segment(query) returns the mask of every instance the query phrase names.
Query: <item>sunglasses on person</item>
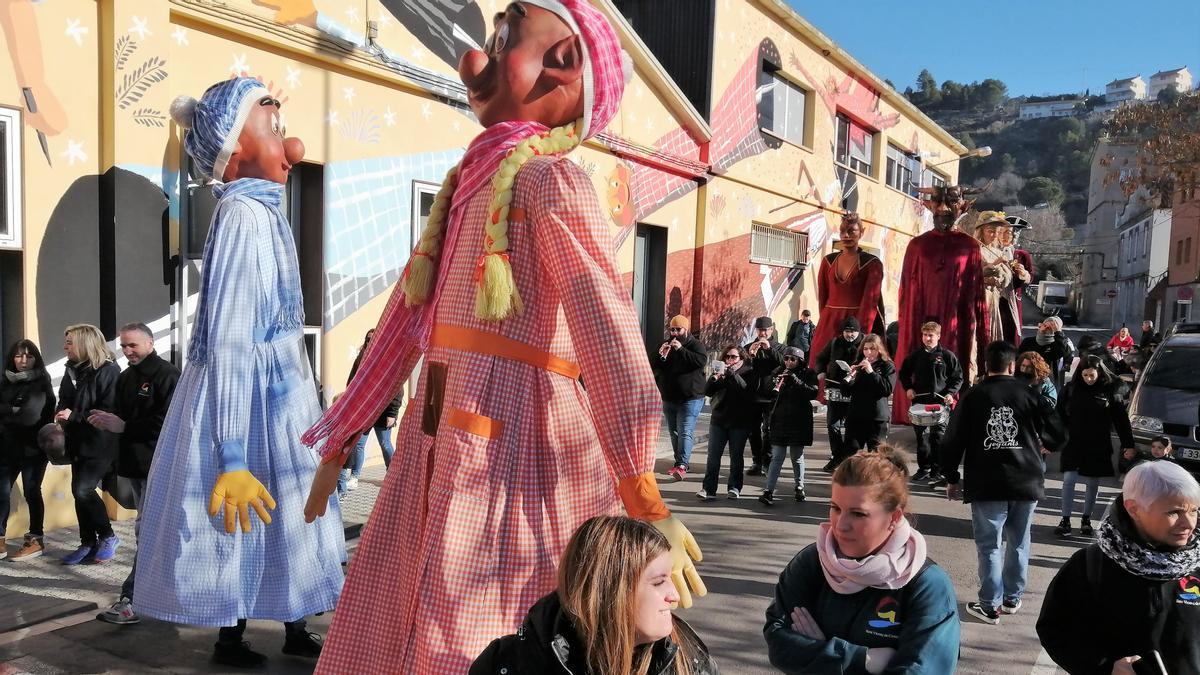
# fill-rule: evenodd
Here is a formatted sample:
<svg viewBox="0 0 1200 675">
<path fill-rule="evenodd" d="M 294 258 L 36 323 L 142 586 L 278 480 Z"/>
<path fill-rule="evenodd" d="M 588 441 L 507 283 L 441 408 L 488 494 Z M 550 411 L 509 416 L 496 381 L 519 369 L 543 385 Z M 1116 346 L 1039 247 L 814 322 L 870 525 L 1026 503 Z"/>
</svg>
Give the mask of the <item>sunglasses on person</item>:
<svg viewBox="0 0 1200 675">
<path fill-rule="evenodd" d="M 723 356 L 723 360 L 740 359 L 740 354 L 734 353 L 726 354 Z"/>
</svg>

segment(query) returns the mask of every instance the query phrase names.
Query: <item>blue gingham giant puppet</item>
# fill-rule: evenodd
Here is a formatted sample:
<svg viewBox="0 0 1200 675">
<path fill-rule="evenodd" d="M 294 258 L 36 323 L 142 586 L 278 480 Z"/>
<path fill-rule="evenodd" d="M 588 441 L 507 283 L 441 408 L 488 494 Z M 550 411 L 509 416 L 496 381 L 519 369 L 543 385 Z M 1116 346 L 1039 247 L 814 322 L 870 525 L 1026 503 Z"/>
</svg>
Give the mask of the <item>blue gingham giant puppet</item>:
<svg viewBox="0 0 1200 675">
<path fill-rule="evenodd" d="M 334 608 L 343 582 L 344 538 L 340 517 L 307 526 L 302 511 L 319 458 L 298 439 L 321 415 L 302 339 L 304 316 L 296 250 L 291 229 L 280 208 L 290 167 L 304 157 L 300 139 L 284 137 L 277 102 L 256 79 L 236 78 L 211 86 L 198 101 L 182 96 L 172 104 L 172 116 L 186 131 L 184 147 L 202 172 L 224 182 L 215 189 L 218 200 L 205 247 L 200 296 L 187 363 L 162 431 L 150 473 L 137 565 L 135 611 L 150 617 L 180 623 L 222 627 L 213 658 L 222 664 L 258 666 L 266 659 L 241 640 L 246 618 L 286 621 L 285 653 L 313 657 L 320 653 L 320 636 L 306 632 L 304 616 Z"/>
</svg>

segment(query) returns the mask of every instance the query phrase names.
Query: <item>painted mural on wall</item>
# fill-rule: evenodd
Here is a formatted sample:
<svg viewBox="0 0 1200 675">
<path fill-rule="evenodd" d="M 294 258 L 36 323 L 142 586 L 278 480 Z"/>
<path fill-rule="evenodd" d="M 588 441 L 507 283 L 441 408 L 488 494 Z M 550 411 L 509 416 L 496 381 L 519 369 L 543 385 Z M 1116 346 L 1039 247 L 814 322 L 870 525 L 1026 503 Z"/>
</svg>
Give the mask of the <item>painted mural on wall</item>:
<svg viewBox="0 0 1200 675">
<path fill-rule="evenodd" d="M 46 79 L 45 62 L 45 51 L 42 44 L 38 15 L 32 0 L 13 0 L 0 4 L 0 30 L 4 35 L 11 64 L 15 74 L 21 102 L 24 109 L 24 122 L 35 129 L 41 150 L 48 164 L 53 165 L 48 137 L 60 134 L 68 126 L 68 116 L 65 108 Z M 79 44 L 89 30 L 76 19 L 73 24 L 68 23 L 67 34 Z"/>
</svg>

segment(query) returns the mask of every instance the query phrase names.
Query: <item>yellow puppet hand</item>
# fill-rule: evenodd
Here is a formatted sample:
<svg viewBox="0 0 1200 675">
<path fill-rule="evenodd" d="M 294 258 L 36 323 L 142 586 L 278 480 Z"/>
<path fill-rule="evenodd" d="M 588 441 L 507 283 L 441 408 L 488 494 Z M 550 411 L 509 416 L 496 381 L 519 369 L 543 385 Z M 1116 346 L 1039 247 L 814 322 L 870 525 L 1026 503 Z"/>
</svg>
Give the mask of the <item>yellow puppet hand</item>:
<svg viewBox="0 0 1200 675">
<path fill-rule="evenodd" d="M 703 597 L 708 592 L 693 563 L 702 561 L 702 554 L 694 538 L 682 522 L 672 515 L 663 502 L 654 476 L 650 471 L 641 474 L 627 477 L 618 481 L 617 490 L 629 516 L 650 522 L 666 536 L 671 545 L 672 579 L 680 598 L 680 607 L 687 609 L 692 606 L 692 594 Z"/>
<path fill-rule="evenodd" d="M 276 508 L 276 503 L 263 484 L 247 470 L 238 470 L 220 474 L 215 483 L 211 493 L 209 509 L 210 518 L 216 516 L 224 504 L 224 518 L 226 532 L 231 534 L 236 531 L 239 519 L 243 533 L 251 530 L 249 507 L 253 507 L 265 525 L 272 522 L 267 510 Z"/>
<path fill-rule="evenodd" d="M 685 609 L 692 606 L 692 594 L 702 598 L 708 592 L 693 563 L 702 561 L 702 553 L 692 534 L 678 518 L 673 515 L 650 523 L 666 536 L 671 545 L 672 580 L 680 597 L 680 607 Z"/>
</svg>

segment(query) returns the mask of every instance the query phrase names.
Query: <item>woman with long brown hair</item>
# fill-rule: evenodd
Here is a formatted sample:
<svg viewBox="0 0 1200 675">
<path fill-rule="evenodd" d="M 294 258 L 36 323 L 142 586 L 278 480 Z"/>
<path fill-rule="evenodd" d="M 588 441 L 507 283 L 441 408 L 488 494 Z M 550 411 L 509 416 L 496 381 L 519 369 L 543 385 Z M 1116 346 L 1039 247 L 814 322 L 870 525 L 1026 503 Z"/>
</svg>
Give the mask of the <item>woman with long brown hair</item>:
<svg viewBox="0 0 1200 675">
<path fill-rule="evenodd" d="M 719 672 L 702 641 L 684 621 L 671 613 L 680 599 L 672 579 L 669 541 L 656 528 L 643 521 L 617 516 L 597 516 L 584 522 L 569 541 L 558 568 L 558 589 L 539 600 L 529 611 L 518 633 L 494 640 L 472 664 L 470 675 L 508 674 L 641 675 L 714 675 Z"/>
<path fill-rule="evenodd" d="M 891 414 L 888 399 L 893 390 L 896 377 L 896 369 L 887 351 L 883 338 L 873 334 L 867 334 L 858 348 L 862 358 L 858 363 L 852 365 L 849 385 L 850 401 L 846 416 L 846 446 L 852 453 L 864 448 L 874 450 L 886 439 Z"/>
<path fill-rule="evenodd" d="M 820 524 L 816 542 L 801 550 L 781 573 L 764 629 L 771 664 L 784 672 L 858 673 L 907 672 L 954 673 L 958 657 L 960 629 L 955 592 L 948 575 L 927 556 L 924 537 L 909 524 L 907 513 L 909 496 L 907 458 L 884 443 L 875 452 L 861 451 L 843 461 L 834 472 L 828 522 Z"/>
</svg>

